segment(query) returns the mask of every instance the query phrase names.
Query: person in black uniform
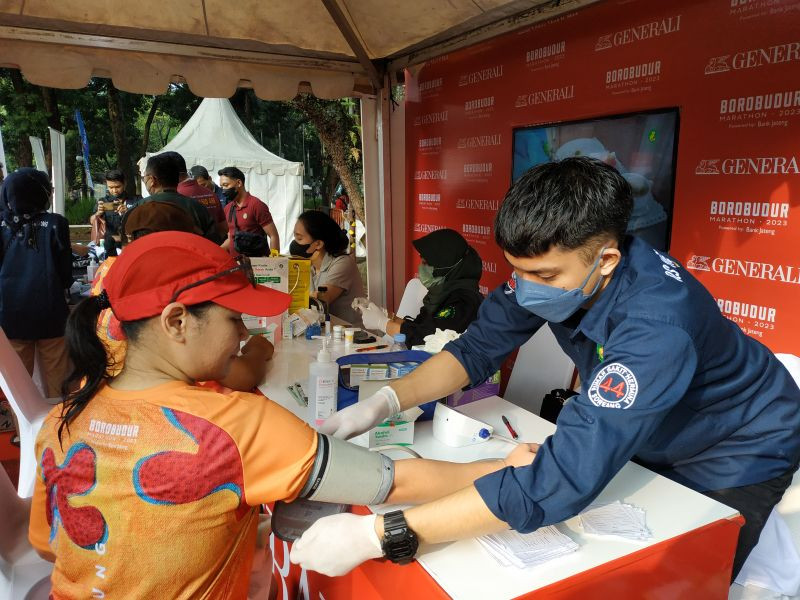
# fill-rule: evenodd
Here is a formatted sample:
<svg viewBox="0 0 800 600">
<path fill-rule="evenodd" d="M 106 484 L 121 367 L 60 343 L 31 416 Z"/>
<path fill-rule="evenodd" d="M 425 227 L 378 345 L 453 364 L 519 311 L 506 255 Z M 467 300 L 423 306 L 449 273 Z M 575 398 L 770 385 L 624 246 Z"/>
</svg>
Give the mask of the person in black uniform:
<svg viewBox="0 0 800 600">
<path fill-rule="evenodd" d="M 451 229 L 440 229 L 412 242 L 422 259 L 418 274 L 420 281 L 429 290 L 423 300 L 423 306 L 416 318 L 387 317 L 382 308 L 371 302 L 362 312 L 365 329 L 383 331 L 392 336 L 398 333 L 405 334 L 407 346 L 423 344 L 425 336 L 432 334 L 438 329 L 449 329 L 461 333 L 476 319 L 483 297 L 479 291 L 479 283 L 482 273 L 482 261 L 478 254 L 459 233 Z"/>
</svg>

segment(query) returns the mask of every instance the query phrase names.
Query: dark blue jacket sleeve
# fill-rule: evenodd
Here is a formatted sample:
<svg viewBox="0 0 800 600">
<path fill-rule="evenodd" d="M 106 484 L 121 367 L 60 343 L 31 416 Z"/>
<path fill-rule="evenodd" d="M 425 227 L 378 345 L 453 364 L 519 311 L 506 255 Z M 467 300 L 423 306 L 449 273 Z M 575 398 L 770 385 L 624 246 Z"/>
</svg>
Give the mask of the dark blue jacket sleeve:
<svg viewBox="0 0 800 600">
<path fill-rule="evenodd" d="M 664 417 L 683 397 L 695 373 L 697 354 L 691 338 L 683 329 L 670 325 L 630 318 L 615 329 L 605 345 L 605 360 L 594 369 L 591 376 L 583 385 L 582 393 L 570 399 L 558 416 L 556 432 L 544 442 L 530 467 L 504 469 L 477 480 L 475 486 L 491 511 L 517 531 L 530 532 L 542 526 L 560 522 L 577 514 L 592 502 L 614 476 L 658 428 Z"/>
<path fill-rule="evenodd" d="M 62 215 L 54 214 L 55 221 L 54 224 L 55 235 L 53 237 L 53 249 L 55 260 L 56 271 L 62 287 L 67 288 L 71 286 L 73 280 L 72 275 L 72 253 L 68 222 Z"/>
<path fill-rule="evenodd" d="M 478 385 L 494 374 L 508 355 L 528 340 L 546 321 L 517 304 L 513 292 L 507 288 L 507 283 L 497 288 L 484 300 L 479 309 L 477 318 L 458 339 L 447 344 L 443 349 L 454 355 L 466 370 L 473 385 Z"/>
</svg>

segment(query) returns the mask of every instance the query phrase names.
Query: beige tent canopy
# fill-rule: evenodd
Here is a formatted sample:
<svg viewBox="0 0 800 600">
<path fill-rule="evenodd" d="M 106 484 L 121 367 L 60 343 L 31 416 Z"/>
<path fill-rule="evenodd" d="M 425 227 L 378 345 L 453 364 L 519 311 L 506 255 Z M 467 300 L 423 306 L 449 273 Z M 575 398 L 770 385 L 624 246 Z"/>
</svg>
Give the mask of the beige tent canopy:
<svg viewBox="0 0 800 600">
<path fill-rule="evenodd" d="M 170 82 L 186 82 L 195 95 L 206 97 L 231 97 L 238 87 L 250 87 L 263 99 L 289 99 L 304 89 L 324 98 L 376 93 L 384 84 L 384 77 L 429 58 L 595 1 L 589 0 L 303 0 L 145 0 L 0 0 L 0 66 L 20 68 L 27 79 L 34 84 L 59 88 L 82 88 L 92 76 L 110 77 L 119 89 L 134 93 L 163 94 Z"/>
</svg>

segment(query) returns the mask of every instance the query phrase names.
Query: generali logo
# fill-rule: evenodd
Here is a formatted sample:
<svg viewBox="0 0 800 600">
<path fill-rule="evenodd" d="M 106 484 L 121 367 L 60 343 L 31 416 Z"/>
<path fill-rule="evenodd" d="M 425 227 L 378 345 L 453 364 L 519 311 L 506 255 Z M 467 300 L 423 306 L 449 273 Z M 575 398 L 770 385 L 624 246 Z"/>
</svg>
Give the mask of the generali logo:
<svg viewBox="0 0 800 600">
<path fill-rule="evenodd" d="M 496 134 L 462 137 L 457 140 L 457 149 L 479 148 L 499 146 L 502 144 L 502 135 L 498 133 Z"/>
<path fill-rule="evenodd" d="M 536 91 L 526 94 L 519 95 L 515 102 L 515 108 L 520 108 L 542 104 L 564 101 L 574 98 L 574 85 L 569 85 L 545 90 Z"/>
<path fill-rule="evenodd" d="M 618 31 L 612 34 L 601 35 L 598 39 L 595 46 L 595 51 L 601 51 L 614 47 L 621 46 L 644 40 L 658 37 L 680 31 L 681 15 L 677 15 L 664 19 L 658 20 L 628 28 Z"/>
<path fill-rule="evenodd" d="M 495 212 L 499 210 L 499 200 L 481 199 L 468 199 L 460 198 L 456 200 L 456 209 L 467 210 L 478 210 Z"/>
<path fill-rule="evenodd" d="M 446 122 L 448 119 L 448 110 L 426 114 L 415 117 L 414 124 L 415 126 L 435 124 L 435 123 Z"/>
<path fill-rule="evenodd" d="M 691 259 L 686 263 L 686 268 L 701 271 L 707 271 L 725 275 L 794 284 L 800 284 L 800 267 L 792 265 L 779 265 L 762 262 L 719 257 L 713 258 L 706 256 L 693 255 Z"/>
<path fill-rule="evenodd" d="M 415 170 L 414 180 L 447 180 L 447 169 L 440 169 L 438 170 Z"/>
<path fill-rule="evenodd" d="M 728 54 L 710 58 L 703 72 L 708 75 L 735 70 L 758 68 L 762 66 L 796 61 L 800 61 L 800 42 L 791 42 L 764 48 L 759 48 L 738 52 L 732 55 Z"/>
<path fill-rule="evenodd" d="M 483 69 L 466 74 L 462 74 L 459 78 L 459 87 L 463 87 L 490 80 L 502 77 L 503 75 L 503 65 L 502 64 Z"/>
<path fill-rule="evenodd" d="M 704 159 L 699 162 L 695 170 L 695 175 L 716 175 L 720 174 L 735 175 L 796 175 L 800 174 L 797 157 L 793 156 L 777 156 L 773 157 L 758 157 L 715 159 Z"/>
<path fill-rule="evenodd" d="M 489 273 L 496 273 L 497 271 L 497 264 L 496 262 L 486 261 L 482 261 L 483 267 L 483 271 Z"/>
<path fill-rule="evenodd" d="M 430 233 L 444 228 L 444 226 L 424 223 L 414 223 L 413 229 L 415 233 Z"/>
</svg>

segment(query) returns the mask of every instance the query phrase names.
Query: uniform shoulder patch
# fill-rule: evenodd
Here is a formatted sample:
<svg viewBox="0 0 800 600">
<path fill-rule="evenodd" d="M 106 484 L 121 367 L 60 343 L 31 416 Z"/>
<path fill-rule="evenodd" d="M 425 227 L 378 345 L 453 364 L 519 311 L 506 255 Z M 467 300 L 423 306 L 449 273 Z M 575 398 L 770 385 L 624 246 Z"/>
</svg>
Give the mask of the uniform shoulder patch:
<svg viewBox="0 0 800 600">
<path fill-rule="evenodd" d="M 597 374 L 588 389 L 588 397 L 593 404 L 600 407 L 626 409 L 631 407 L 634 403 L 638 393 L 638 382 L 632 371 L 621 363 L 610 363 L 602 368 Z"/>
<path fill-rule="evenodd" d="M 446 307 L 439 310 L 436 314 L 436 318 L 452 318 L 455 314 L 455 307 L 451 305 Z"/>
</svg>

